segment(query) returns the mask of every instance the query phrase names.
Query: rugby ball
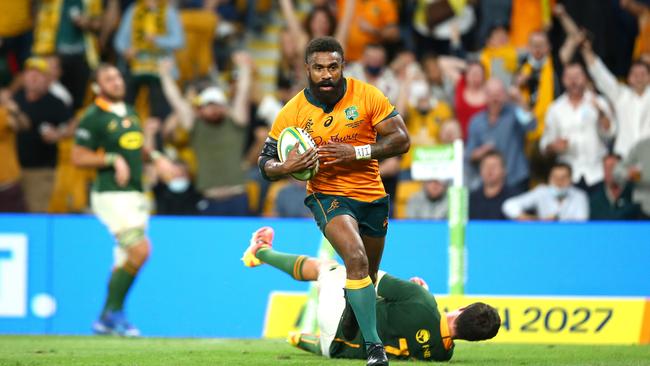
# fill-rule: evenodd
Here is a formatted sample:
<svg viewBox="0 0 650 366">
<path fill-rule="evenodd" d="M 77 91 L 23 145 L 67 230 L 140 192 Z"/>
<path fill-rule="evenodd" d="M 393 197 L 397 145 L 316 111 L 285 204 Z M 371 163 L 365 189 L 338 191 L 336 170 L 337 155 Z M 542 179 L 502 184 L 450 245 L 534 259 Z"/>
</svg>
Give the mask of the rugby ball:
<svg viewBox="0 0 650 366">
<path fill-rule="evenodd" d="M 299 143 L 298 149 L 298 153 L 302 154 L 310 148 L 315 148 L 317 147 L 311 136 L 302 129 L 297 127 L 286 127 L 281 133 L 278 139 L 278 154 L 281 162 L 284 162 L 288 156 L 290 151 L 295 148 L 296 143 Z M 293 173 L 291 175 L 296 179 L 304 181 L 310 180 L 312 178 L 318 173 L 318 163 L 317 161 L 315 168 Z"/>
</svg>

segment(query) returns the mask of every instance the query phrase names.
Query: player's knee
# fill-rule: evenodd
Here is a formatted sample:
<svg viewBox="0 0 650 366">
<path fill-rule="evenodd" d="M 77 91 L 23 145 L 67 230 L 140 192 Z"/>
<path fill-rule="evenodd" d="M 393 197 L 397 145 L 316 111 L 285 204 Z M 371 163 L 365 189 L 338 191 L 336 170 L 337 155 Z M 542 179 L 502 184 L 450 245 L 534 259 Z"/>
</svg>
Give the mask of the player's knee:
<svg viewBox="0 0 650 366">
<path fill-rule="evenodd" d="M 363 250 L 360 249 L 349 252 L 344 259 L 345 264 L 348 275 L 355 274 L 354 278 L 355 277 L 364 277 L 368 275 L 368 260 Z"/>
<path fill-rule="evenodd" d="M 137 269 L 145 263 L 149 256 L 151 251 L 149 243 L 144 234 L 144 229 L 140 228 L 135 228 L 124 231 L 117 236 L 119 246 L 128 253 L 128 262 Z"/>
</svg>

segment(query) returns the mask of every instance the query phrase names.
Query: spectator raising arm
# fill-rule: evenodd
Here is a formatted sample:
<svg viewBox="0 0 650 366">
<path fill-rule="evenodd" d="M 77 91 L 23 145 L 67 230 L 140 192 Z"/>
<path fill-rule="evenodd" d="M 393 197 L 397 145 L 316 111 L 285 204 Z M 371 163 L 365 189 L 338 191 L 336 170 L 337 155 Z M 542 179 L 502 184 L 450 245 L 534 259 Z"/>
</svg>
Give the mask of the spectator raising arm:
<svg viewBox="0 0 650 366">
<path fill-rule="evenodd" d="M 613 74 L 609 71 L 600 58 L 597 57 L 594 52 L 589 41 L 584 41 L 582 44 L 582 54 L 587 66 L 589 73 L 593 79 L 598 90 L 602 92 L 610 101 L 614 102 L 618 99 L 622 92 L 622 87 Z"/>
<path fill-rule="evenodd" d="M 191 130 L 193 126 L 195 114 L 190 103 L 185 100 L 181 94 L 176 82 L 173 78 L 172 74 L 173 64 L 173 60 L 169 59 L 164 59 L 159 62 L 159 75 L 164 95 L 165 95 L 181 125 L 185 130 Z"/>
<path fill-rule="evenodd" d="M 236 91 L 232 105 L 231 116 L 236 124 L 240 126 L 245 126 L 249 123 L 250 117 L 250 98 L 252 82 L 253 65 L 253 61 L 250 55 L 242 50 L 233 54 L 232 59 L 234 65 L 237 65 L 238 78 L 237 82 Z"/>
</svg>

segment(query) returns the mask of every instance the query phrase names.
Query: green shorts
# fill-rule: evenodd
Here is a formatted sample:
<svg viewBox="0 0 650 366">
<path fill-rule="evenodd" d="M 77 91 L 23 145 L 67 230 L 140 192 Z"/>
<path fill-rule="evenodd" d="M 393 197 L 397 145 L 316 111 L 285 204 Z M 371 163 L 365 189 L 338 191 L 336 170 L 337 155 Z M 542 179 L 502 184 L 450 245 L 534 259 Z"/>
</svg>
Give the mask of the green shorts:
<svg viewBox="0 0 650 366">
<path fill-rule="evenodd" d="M 360 234 L 373 237 L 382 237 L 386 236 L 388 223 L 389 205 L 389 196 L 370 202 L 364 202 L 342 196 L 329 195 L 320 193 L 313 193 L 305 198 L 304 203 L 311 210 L 320 229 L 324 235 L 326 226 L 331 219 L 339 215 L 350 215 L 358 222 Z"/>
</svg>

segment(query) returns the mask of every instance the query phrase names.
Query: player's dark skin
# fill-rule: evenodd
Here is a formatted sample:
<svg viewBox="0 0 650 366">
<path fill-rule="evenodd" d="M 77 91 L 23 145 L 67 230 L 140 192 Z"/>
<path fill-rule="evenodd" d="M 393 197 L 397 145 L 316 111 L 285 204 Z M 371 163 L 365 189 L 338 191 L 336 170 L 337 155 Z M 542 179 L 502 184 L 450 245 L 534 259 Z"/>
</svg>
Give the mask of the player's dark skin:
<svg viewBox="0 0 650 366">
<path fill-rule="evenodd" d="M 385 237 L 372 237 L 359 234 L 358 223 L 354 217 L 347 215 L 334 216 L 325 229 L 325 235 L 343 260 L 347 271 L 347 278 L 355 280 L 362 279 L 369 275 L 375 283 L 385 243 Z M 341 55 L 336 52 L 316 52 L 309 57 L 306 69 L 309 79 L 310 91 L 320 102 L 330 105 L 335 104 L 343 97 L 343 73 L 344 65 Z M 309 149 L 303 154 L 299 155 L 296 148 L 292 149 L 284 163 L 274 160 L 268 160 L 264 167 L 267 175 L 272 178 L 315 167 L 318 160 L 324 165 L 344 164 L 357 160 L 354 145 L 341 143 L 329 143 L 316 149 Z M 410 144 L 405 124 L 401 116 L 397 115 L 375 125 L 376 132 L 381 136 L 381 140 L 371 145 L 371 155 L 373 159 L 383 159 L 407 152 Z"/>
</svg>

